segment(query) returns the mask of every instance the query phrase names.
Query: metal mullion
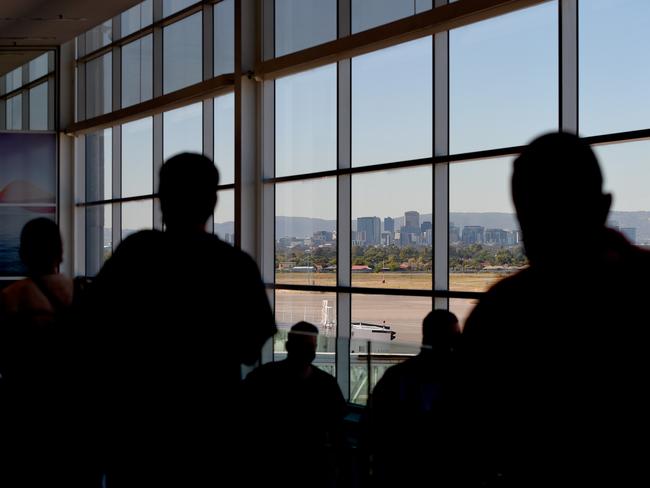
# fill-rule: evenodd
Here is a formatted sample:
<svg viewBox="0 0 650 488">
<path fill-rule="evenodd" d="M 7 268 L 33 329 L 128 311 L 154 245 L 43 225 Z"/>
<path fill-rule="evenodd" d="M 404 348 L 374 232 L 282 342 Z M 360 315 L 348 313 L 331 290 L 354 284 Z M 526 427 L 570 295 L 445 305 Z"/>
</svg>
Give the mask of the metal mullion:
<svg viewBox="0 0 650 488">
<path fill-rule="evenodd" d="M 275 0 L 263 0 L 260 2 L 261 6 L 261 27 L 262 31 L 260 36 L 262 45 L 261 48 L 262 58 L 263 62 L 274 58 L 275 54 Z"/>
<path fill-rule="evenodd" d="M 87 213 L 86 209 L 77 209 L 74 214 L 73 231 L 74 261 L 73 266 L 75 275 L 86 275 L 86 241 Z M 74 189 L 74 193 L 79 197 L 86 199 L 86 136 L 82 135 L 75 139 L 73 158 L 75 170 L 73 179 Z"/>
<path fill-rule="evenodd" d="M 559 126 L 560 130 L 577 134 L 579 126 L 578 114 L 579 106 L 578 40 L 578 0 L 559 0 L 559 34 L 560 64 L 559 97 L 560 103 L 559 118 Z"/>
<path fill-rule="evenodd" d="M 122 184 L 121 186 L 122 172 L 121 164 L 122 158 L 122 125 L 112 126 L 112 132 L 111 136 L 112 144 L 112 197 L 118 200 L 122 195 Z M 121 203 L 119 202 L 112 204 L 112 249 L 115 250 L 121 241 L 121 228 L 122 224 L 121 211 Z"/>
<path fill-rule="evenodd" d="M 203 56 L 203 80 L 207 80 L 213 78 L 214 72 L 214 23 L 213 4 L 204 4 L 202 9 L 203 37 L 203 48 L 202 52 Z"/>
<path fill-rule="evenodd" d="M 30 123 L 29 116 L 29 90 L 24 85 L 20 87 L 22 96 L 21 101 L 22 120 L 21 122 L 22 126 L 22 130 L 27 131 L 29 130 Z M 22 66 L 22 76 L 23 80 L 29 80 L 29 63 L 27 63 Z"/>
<path fill-rule="evenodd" d="M 275 173 L 275 80 L 263 81 L 260 86 L 261 96 L 260 104 L 261 110 L 260 115 L 261 153 L 262 174 L 266 177 L 272 178 Z M 275 283 L 275 183 L 262 184 L 261 235 L 262 239 L 261 246 L 262 257 L 261 262 L 261 274 L 265 283 Z M 262 363 L 273 361 L 273 344 L 269 343 L 262 352 Z M 270 289 L 268 295 L 272 307 L 275 312 L 275 290 Z"/>
<path fill-rule="evenodd" d="M 214 161 L 215 148 L 214 141 L 214 98 L 210 98 L 202 101 L 202 153 L 212 161 Z M 212 234 L 214 231 L 214 214 L 209 221 L 206 230 Z"/>
<path fill-rule="evenodd" d="M 58 130 L 55 117 L 56 113 L 56 92 L 57 88 L 56 83 L 56 78 L 54 74 L 50 74 L 46 83 L 47 83 L 47 130 Z"/>
<path fill-rule="evenodd" d="M 152 81 L 153 85 L 152 90 L 152 100 L 163 95 L 163 51 L 164 47 L 163 42 L 163 29 L 160 23 L 155 21 L 162 17 L 162 0 L 154 0 L 153 9 L 153 14 L 154 26 L 152 32 L 152 62 L 153 66 Z"/>
<path fill-rule="evenodd" d="M 347 286 L 313 285 L 279 284 L 267 283 L 265 285 L 269 289 L 280 290 L 305 291 L 327 293 L 346 293 L 356 295 L 379 295 L 400 296 L 423 297 L 441 297 L 471 299 L 481 298 L 486 292 L 457 291 L 449 290 L 412 289 L 390 288 L 378 288 Z"/>
<path fill-rule="evenodd" d="M 159 185 L 159 177 L 160 169 L 163 165 L 164 149 L 164 142 L 163 138 L 164 130 L 164 117 L 163 113 L 158 113 L 153 116 L 152 124 L 153 126 L 152 142 L 153 146 L 152 151 L 153 158 L 152 163 L 152 178 L 153 186 L 152 190 L 155 194 Z M 153 213 L 153 228 L 159 230 L 163 230 L 163 221 L 161 208 L 154 198 Z"/>
<path fill-rule="evenodd" d="M 448 234 L 449 226 L 449 163 L 445 162 L 433 165 L 433 255 L 432 290 L 449 290 L 449 238 Z M 433 40 L 433 108 L 434 119 L 433 140 L 433 156 L 445 158 L 449 155 L 449 32 L 434 33 Z M 449 309 L 449 303 L 447 298 L 438 296 L 433 299 L 433 308 Z M 434 8 L 447 4 L 447 0 L 435 0 Z"/>
<path fill-rule="evenodd" d="M 351 59 L 337 62 L 337 169 L 344 172 L 337 177 L 337 287 L 351 287 L 351 204 L 352 194 L 351 190 L 352 176 L 349 172 L 351 165 L 351 94 L 352 72 Z M 351 312 L 352 300 L 350 290 L 337 292 L 337 309 L 336 374 L 338 384 L 346 399 L 350 400 L 350 389 L 351 381 L 350 370 Z M 340 23 L 346 16 L 341 8 L 341 3 L 350 5 L 348 2 L 339 2 L 339 17 Z"/>
</svg>

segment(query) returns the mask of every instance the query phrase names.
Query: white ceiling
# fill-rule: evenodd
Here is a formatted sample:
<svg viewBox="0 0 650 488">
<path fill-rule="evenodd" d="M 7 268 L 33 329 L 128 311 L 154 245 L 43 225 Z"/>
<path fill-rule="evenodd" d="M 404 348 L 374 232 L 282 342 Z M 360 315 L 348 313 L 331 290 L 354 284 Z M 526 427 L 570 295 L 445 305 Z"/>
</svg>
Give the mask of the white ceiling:
<svg viewBox="0 0 650 488">
<path fill-rule="evenodd" d="M 44 50 L 32 50 L 36 48 L 58 46 L 129 8 L 143 0 L 0 0 L 0 75 L 8 72 L 42 53 Z M 27 52 L 20 48 L 33 48 Z"/>
</svg>

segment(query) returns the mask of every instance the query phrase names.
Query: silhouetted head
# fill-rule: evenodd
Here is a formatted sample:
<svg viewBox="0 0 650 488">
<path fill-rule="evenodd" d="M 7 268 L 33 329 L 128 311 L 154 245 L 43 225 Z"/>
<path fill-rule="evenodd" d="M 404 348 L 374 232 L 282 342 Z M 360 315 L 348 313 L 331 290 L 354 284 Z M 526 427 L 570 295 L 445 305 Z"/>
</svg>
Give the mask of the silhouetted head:
<svg viewBox="0 0 650 488">
<path fill-rule="evenodd" d="M 159 197 L 164 221 L 168 229 L 189 228 L 201 228 L 212 214 L 217 200 L 217 189 L 219 182 L 219 172 L 211 160 L 204 156 L 192 153 L 181 153 L 171 158 L 164 163 L 160 171 L 159 190 Z"/>
<path fill-rule="evenodd" d="M 27 268 L 29 275 L 37 276 L 55 273 L 62 261 L 62 243 L 59 229 L 56 223 L 49 219 L 45 218 L 37 218 L 26 223 L 21 232 L 19 256 Z"/>
<path fill-rule="evenodd" d="M 454 348 L 460 336 L 461 332 L 459 322 L 455 314 L 443 309 L 437 309 L 430 312 L 423 321 L 423 334 L 422 345 L 432 349 L 442 351 L 448 351 Z"/>
<path fill-rule="evenodd" d="M 512 179 L 512 194 L 523 236 L 526 253 L 531 263 L 554 261 L 565 252 L 561 239 L 578 231 L 583 242 L 592 249 L 596 249 L 602 237 L 611 202 L 611 195 L 602 193 L 602 176 L 598 162 L 590 146 L 574 135 L 565 133 L 551 133 L 535 139 L 515 161 Z"/>
<path fill-rule="evenodd" d="M 286 347 L 288 360 L 296 364 L 306 366 L 310 364 L 314 361 L 317 346 L 318 328 L 312 324 L 304 321 L 295 324 L 290 330 L 286 343 Z"/>
</svg>

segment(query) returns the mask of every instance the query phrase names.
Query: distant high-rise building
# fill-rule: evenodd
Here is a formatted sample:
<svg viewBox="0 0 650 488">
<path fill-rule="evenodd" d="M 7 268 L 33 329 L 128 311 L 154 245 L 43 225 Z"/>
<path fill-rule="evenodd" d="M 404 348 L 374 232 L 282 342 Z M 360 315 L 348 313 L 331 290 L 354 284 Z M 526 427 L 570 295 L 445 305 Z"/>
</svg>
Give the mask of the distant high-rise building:
<svg viewBox="0 0 650 488">
<path fill-rule="evenodd" d="M 622 227 L 621 226 L 620 231 L 632 244 L 636 244 L 637 242 L 637 229 L 633 227 Z"/>
<path fill-rule="evenodd" d="M 420 216 L 419 212 L 415 211 L 408 211 L 404 213 L 405 221 L 404 226 L 408 229 L 420 229 Z"/>
<path fill-rule="evenodd" d="M 501 229 L 490 228 L 485 230 L 484 237 L 484 242 L 487 244 L 499 246 L 504 246 L 508 245 L 508 231 Z"/>
<path fill-rule="evenodd" d="M 432 228 L 432 223 L 428 221 L 424 221 L 420 226 L 420 229 L 423 234 L 426 233 L 427 230 L 431 230 Z"/>
<path fill-rule="evenodd" d="M 449 242 L 453 243 L 458 242 L 462 241 L 461 240 L 460 228 L 457 226 L 452 222 L 450 222 L 449 227 Z"/>
<path fill-rule="evenodd" d="M 393 233 L 395 230 L 395 224 L 394 219 L 390 217 L 386 217 L 385 219 L 384 217 L 384 232 L 388 232 Z"/>
<path fill-rule="evenodd" d="M 484 242 L 484 226 L 465 226 L 462 231 L 462 242 L 465 244 L 478 244 Z"/>
<path fill-rule="evenodd" d="M 381 245 L 385 246 L 389 246 L 393 244 L 393 232 L 382 232 L 381 237 Z"/>
<path fill-rule="evenodd" d="M 360 242 L 362 240 L 359 235 L 361 232 L 365 233 L 365 237 L 364 241 L 366 245 L 379 245 L 381 236 L 381 222 L 379 217 L 359 217 L 357 220 L 357 238 Z"/>
</svg>

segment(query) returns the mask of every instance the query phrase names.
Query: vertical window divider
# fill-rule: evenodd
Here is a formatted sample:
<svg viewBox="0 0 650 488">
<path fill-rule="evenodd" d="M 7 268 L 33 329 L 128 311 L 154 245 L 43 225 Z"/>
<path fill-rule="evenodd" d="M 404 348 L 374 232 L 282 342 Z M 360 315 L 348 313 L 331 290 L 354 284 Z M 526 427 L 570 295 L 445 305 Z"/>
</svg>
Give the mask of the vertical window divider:
<svg viewBox="0 0 650 488">
<path fill-rule="evenodd" d="M 122 129 L 121 125 L 112 126 L 112 194 L 113 198 L 121 198 L 122 194 L 121 182 L 122 178 Z M 122 205 L 120 202 L 112 204 L 112 250 L 114 251 L 121 241 L 122 237 L 121 228 L 122 230 Z"/>
<path fill-rule="evenodd" d="M 433 233 L 432 290 L 448 290 L 449 282 L 449 163 L 439 163 L 433 165 L 433 211 L 432 216 Z M 449 155 L 449 34 L 447 30 L 433 36 L 433 142 L 433 155 L 437 157 Z M 449 298 L 439 297 L 433 297 L 433 308 L 449 309 Z M 447 0 L 435 0 L 434 8 L 447 4 Z"/>
<path fill-rule="evenodd" d="M 351 173 L 347 172 L 337 177 L 337 286 L 351 287 Z M 338 170 L 349 170 L 351 166 L 351 93 L 352 71 L 351 66 L 352 60 L 348 58 L 337 63 L 337 164 Z M 339 386 L 346 400 L 350 400 L 350 381 L 351 300 L 350 292 L 337 292 L 336 366 L 336 378 Z M 350 36 L 350 0 L 339 0 L 337 5 L 338 25 L 338 38 Z"/>
<path fill-rule="evenodd" d="M 30 126 L 29 115 L 29 89 L 23 89 L 20 94 L 21 96 L 21 113 L 22 111 L 21 122 L 22 130 L 28 131 Z M 29 84 L 29 63 L 25 63 L 21 68 L 22 72 L 23 85 Z"/>
<path fill-rule="evenodd" d="M 577 134 L 579 127 L 578 113 L 579 109 L 578 89 L 579 85 L 578 46 L 578 0 L 559 0 L 559 17 L 560 21 L 559 32 L 560 66 L 559 95 L 560 105 L 559 109 L 560 119 L 559 124 L 560 130 Z"/>
</svg>

